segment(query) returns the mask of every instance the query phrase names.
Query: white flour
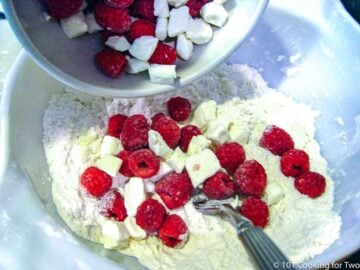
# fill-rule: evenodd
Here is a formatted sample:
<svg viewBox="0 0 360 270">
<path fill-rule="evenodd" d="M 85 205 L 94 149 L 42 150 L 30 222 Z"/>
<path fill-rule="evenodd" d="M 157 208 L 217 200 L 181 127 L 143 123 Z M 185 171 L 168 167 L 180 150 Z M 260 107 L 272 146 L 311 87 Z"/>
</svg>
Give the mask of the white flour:
<svg viewBox="0 0 360 270">
<path fill-rule="evenodd" d="M 204 99 L 213 99 L 219 104 L 226 103 L 217 107 L 222 116 L 236 118 L 238 123 L 249 132 L 243 143 L 248 159 L 257 159 L 267 171 L 268 184 L 277 183 L 283 190 L 285 198 L 270 207 L 270 222 L 265 230 L 289 257 L 293 262 L 300 262 L 319 254 L 332 244 L 339 236 L 341 220 L 338 214 L 332 211 L 333 203 L 333 184 L 327 171 L 327 164 L 320 154 L 320 148 L 314 138 L 315 130 L 314 121 L 317 114 L 305 105 L 297 104 L 291 99 L 270 89 L 256 71 L 246 66 L 222 66 L 194 83 L 178 91 L 159 96 L 135 99 L 106 99 L 68 92 L 53 97 L 44 117 L 44 144 L 51 174 L 53 179 L 53 197 L 61 216 L 74 231 L 83 237 L 101 243 L 100 225 L 104 219 L 98 213 L 97 202 L 79 190 L 79 176 L 86 167 L 96 159 L 96 148 L 98 144 L 94 142 L 93 149 L 81 161 L 74 157 L 74 149 L 80 135 L 91 128 L 98 137 L 97 143 L 103 134 L 108 116 L 117 113 L 129 114 L 141 113 L 148 117 L 158 112 L 166 112 L 166 102 L 170 96 L 181 94 L 191 99 L 194 107 Z M 124 253 L 138 257 L 141 263 L 150 268 L 157 269 L 253 269 L 254 267 L 246 251 L 236 236 L 235 231 L 229 224 L 215 217 L 204 217 L 190 209 L 177 210 L 187 220 L 191 232 L 189 240 L 183 249 L 168 249 L 154 236 L 142 241 L 132 241 Z M 292 135 L 297 148 L 306 150 L 311 158 L 311 169 L 325 175 L 327 179 L 326 193 L 316 199 L 311 199 L 298 193 L 293 186 L 293 181 L 282 174 L 279 169 L 279 157 L 273 155 L 258 146 L 258 140 L 267 124 L 275 124 L 285 129 Z M 204 233 L 194 234 L 200 227 Z M 233 97 L 241 98 L 229 100 Z"/>
</svg>

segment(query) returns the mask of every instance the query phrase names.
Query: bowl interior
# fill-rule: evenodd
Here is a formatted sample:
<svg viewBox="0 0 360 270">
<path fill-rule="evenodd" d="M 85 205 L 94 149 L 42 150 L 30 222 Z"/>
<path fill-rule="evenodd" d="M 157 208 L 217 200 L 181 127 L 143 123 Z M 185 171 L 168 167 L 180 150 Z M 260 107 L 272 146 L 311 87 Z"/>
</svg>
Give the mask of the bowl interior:
<svg viewBox="0 0 360 270">
<path fill-rule="evenodd" d="M 88 93 L 106 96 L 143 96 L 156 94 L 168 91 L 189 83 L 213 68 L 233 52 L 251 30 L 267 4 L 268 0 L 229 0 L 225 5 L 230 17 L 225 26 L 215 32 L 213 40 L 209 44 L 195 47 L 192 57 L 187 61 L 178 60 L 178 74 L 180 78 L 174 85 L 162 85 L 149 83 L 148 74 L 134 75 L 124 74 L 117 79 L 111 79 L 99 72 L 93 62 L 95 53 L 102 48 L 99 35 L 88 35 L 72 40 L 68 39 L 62 31 L 58 23 L 54 21 L 47 22 L 43 14 L 44 8 L 41 0 L 29 0 L 27 1 L 5 1 L 3 5 L 10 23 L 17 36 L 24 47 L 39 64 L 48 72 L 56 78 L 68 85 Z"/>
</svg>

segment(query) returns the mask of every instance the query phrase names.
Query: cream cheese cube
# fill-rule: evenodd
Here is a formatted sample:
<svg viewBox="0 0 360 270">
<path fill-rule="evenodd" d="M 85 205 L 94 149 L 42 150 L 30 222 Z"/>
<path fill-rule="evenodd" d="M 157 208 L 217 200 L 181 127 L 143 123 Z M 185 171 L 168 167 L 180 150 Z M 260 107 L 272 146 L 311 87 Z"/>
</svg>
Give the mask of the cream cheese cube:
<svg viewBox="0 0 360 270">
<path fill-rule="evenodd" d="M 229 0 L 214 0 L 213 2 L 219 5 L 222 5 L 228 1 Z"/>
<path fill-rule="evenodd" d="M 170 37 L 174 37 L 178 35 L 187 31 L 188 24 L 191 18 L 190 14 L 189 13 L 189 9 L 187 6 L 183 6 L 179 8 L 173 8 L 170 12 L 170 16 L 168 26 L 168 36 Z"/>
<path fill-rule="evenodd" d="M 120 140 L 121 139 L 115 138 L 116 137 L 106 135 L 103 140 L 101 145 L 100 152 L 101 157 L 108 155 L 116 155 L 118 154 L 124 149 Z"/>
<path fill-rule="evenodd" d="M 211 143 L 211 141 L 206 138 L 206 137 L 202 135 L 193 136 L 189 144 L 187 152 L 188 155 L 192 155 L 200 152 L 210 147 Z"/>
<path fill-rule="evenodd" d="M 98 136 L 98 135 L 96 131 L 93 127 L 81 133 L 77 140 L 77 144 L 86 146 L 91 144 L 93 142 L 97 140 Z"/>
<path fill-rule="evenodd" d="M 184 5 L 189 1 L 187 0 L 167 0 L 167 3 L 171 6 L 175 7 L 179 7 Z"/>
<path fill-rule="evenodd" d="M 217 110 L 217 106 L 216 102 L 212 100 L 202 102 L 194 111 L 193 123 L 197 126 L 204 132 L 207 128 L 209 122 L 216 119 Z"/>
<path fill-rule="evenodd" d="M 211 24 L 216 26 L 221 27 L 224 25 L 227 20 L 228 16 L 228 13 L 222 5 L 217 4 L 213 2 L 212 2 L 205 4 L 202 8 L 200 12 L 201 17 L 207 22 Z"/>
<path fill-rule="evenodd" d="M 230 140 L 230 137 L 227 128 L 218 121 L 214 120 L 214 121 L 209 122 L 207 130 L 205 134 L 204 135 L 209 139 L 213 141 L 217 144 L 222 144 Z"/>
<path fill-rule="evenodd" d="M 146 196 L 144 186 L 144 180 L 141 178 L 135 177 L 131 177 L 125 186 L 124 197 L 125 208 L 126 208 L 128 216 L 135 216 L 137 211 L 137 209 L 146 198 Z"/>
<path fill-rule="evenodd" d="M 213 31 L 210 25 L 202 20 L 201 18 L 197 18 L 195 19 L 191 19 L 188 25 L 188 28 L 186 32 L 186 37 L 196 44 L 200 45 L 203 44 L 210 42 L 213 36 Z"/>
<path fill-rule="evenodd" d="M 197 154 L 188 157 L 186 161 L 186 168 L 190 178 L 194 187 L 196 187 L 203 183 L 206 179 L 213 175 L 222 168 L 215 154 L 209 149 L 206 149 L 201 152 Z"/>
<path fill-rule="evenodd" d="M 284 192 L 281 186 L 278 184 L 274 182 L 267 184 L 264 195 L 264 198 L 266 202 L 269 206 L 273 205 L 281 201 L 284 196 Z"/>
<path fill-rule="evenodd" d="M 185 166 L 185 163 L 187 158 L 187 154 L 182 151 L 178 146 L 173 152 L 169 159 L 166 160 L 167 164 L 177 173 L 181 173 L 183 170 Z"/>
<path fill-rule="evenodd" d="M 135 58 L 132 58 L 128 56 L 126 56 L 127 61 L 126 72 L 130 74 L 136 74 L 147 70 L 150 66 L 150 65 L 148 62 L 139 60 Z"/>
<path fill-rule="evenodd" d="M 150 36 L 142 36 L 136 39 L 135 39 L 131 46 L 129 50 L 130 54 L 136 58 L 143 61 L 148 61 L 154 52 L 156 48 L 158 43 L 158 39 L 154 37 Z"/>
<path fill-rule="evenodd" d="M 158 39 L 162 41 L 166 39 L 167 38 L 168 26 L 168 20 L 169 19 L 165 18 L 158 17 L 157 20 L 155 31 L 155 35 Z"/>
<path fill-rule="evenodd" d="M 176 65 L 165 65 L 151 64 L 148 70 L 151 82 L 153 83 L 162 84 L 173 84 L 176 77 L 177 77 L 176 70 Z"/>
<path fill-rule="evenodd" d="M 154 14 L 156 17 L 165 18 L 169 17 L 169 6 L 167 1 L 165 0 L 154 0 Z"/>
<path fill-rule="evenodd" d="M 146 231 L 144 231 L 141 227 L 137 225 L 136 220 L 134 217 L 127 217 L 124 221 L 124 223 L 130 235 L 130 237 L 136 240 L 141 240 L 147 237 Z"/>
<path fill-rule="evenodd" d="M 105 43 L 107 46 L 117 51 L 123 52 L 128 51 L 131 45 L 130 44 L 125 37 L 121 36 L 110 36 Z"/>
<path fill-rule="evenodd" d="M 148 193 L 154 193 L 155 191 L 155 183 L 147 179 L 145 181 L 144 179 L 144 184 L 145 192 Z"/>
<path fill-rule="evenodd" d="M 92 34 L 97 32 L 100 31 L 104 30 L 96 21 L 93 13 L 89 13 L 85 18 L 85 19 L 88 29 L 87 28 L 88 33 Z"/>
<path fill-rule="evenodd" d="M 88 27 L 85 21 L 85 17 L 83 13 L 79 12 L 65 19 L 61 19 L 60 23 L 63 31 L 69 39 L 74 38 L 80 36 L 88 32 Z"/>
<path fill-rule="evenodd" d="M 148 133 L 148 139 L 149 147 L 155 154 L 156 155 L 165 158 L 171 155 L 173 151 L 167 144 L 164 140 L 160 133 L 154 130 L 150 130 Z"/>
<path fill-rule="evenodd" d="M 156 182 L 163 178 L 166 175 L 173 171 L 173 170 L 168 164 L 164 162 L 160 162 L 160 165 L 159 170 L 156 175 L 153 176 L 149 178 L 146 178 L 146 181 L 149 181 Z"/>
<path fill-rule="evenodd" d="M 130 236 L 128 231 L 124 223 L 111 220 L 106 220 L 102 225 L 102 229 L 103 243 L 105 248 L 108 249 L 121 249 L 127 247 L 129 243 L 129 238 Z"/>
<path fill-rule="evenodd" d="M 188 60 L 190 57 L 192 53 L 193 49 L 193 42 L 186 38 L 184 34 L 179 34 L 177 38 L 176 47 L 176 49 L 178 56 L 184 60 Z"/>
<path fill-rule="evenodd" d="M 235 123 L 230 126 L 229 132 L 230 140 L 242 144 L 247 144 L 249 140 L 249 138 L 251 134 L 250 130 L 243 125 Z"/>
<path fill-rule="evenodd" d="M 105 155 L 96 161 L 96 167 L 113 177 L 117 177 L 116 176 L 122 164 L 122 160 L 120 158 L 110 155 Z"/>
</svg>

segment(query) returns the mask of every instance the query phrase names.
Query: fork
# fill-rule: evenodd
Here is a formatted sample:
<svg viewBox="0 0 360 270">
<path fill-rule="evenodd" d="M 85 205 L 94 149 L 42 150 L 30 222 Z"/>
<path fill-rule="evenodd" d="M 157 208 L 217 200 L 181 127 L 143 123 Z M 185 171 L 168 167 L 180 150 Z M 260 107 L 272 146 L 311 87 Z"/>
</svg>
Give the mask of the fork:
<svg viewBox="0 0 360 270">
<path fill-rule="evenodd" d="M 248 219 L 244 217 L 229 204 L 225 201 L 208 200 L 198 195 L 197 198 L 193 198 L 193 203 L 196 209 L 205 214 L 218 215 L 222 215 L 230 221 L 235 226 L 238 236 L 242 241 L 247 249 L 253 257 L 261 270 L 289 269 L 294 270 L 296 269 L 283 253 L 267 235 L 259 227 L 255 227 Z"/>
</svg>

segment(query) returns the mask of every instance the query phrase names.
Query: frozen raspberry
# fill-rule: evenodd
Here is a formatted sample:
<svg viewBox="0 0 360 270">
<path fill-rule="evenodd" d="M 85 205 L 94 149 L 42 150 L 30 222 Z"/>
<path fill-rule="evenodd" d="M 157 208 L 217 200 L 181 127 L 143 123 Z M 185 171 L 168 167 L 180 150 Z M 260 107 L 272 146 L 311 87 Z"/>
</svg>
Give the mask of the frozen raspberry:
<svg viewBox="0 0 360 270">
<path fill-rule="evenodd" d="M 126 8 L 132 5 L 134 1 L 135 0 L 104 0 L 105 3 L 110 6 L 116 8 Z"/>
<path fill-rule="evenodd" d="M 110 190 L 112 183 L 112 177 L 103 171 L 95 167 L 88 167 L 83 173 L 81 177 L 81 185 L 92 195 L 96 197 L 99 197 L 103 196 L 106 192 Z"/>
<path fill-rule="evenodd" d="M 180 133 L 180 138 L 179 145 L 181 149 L 183 152 L 187 152 L 189 144 L 194 136 L 201 135 L 201 131 L 200 130 L 197 126 L 192 125 L 188 125 L 183 127 L 182 126 Z"/>
<path fill-rule="evenodd" d="M 178 96 L 170 99 L 167 103 L 167 108 L 171 118 L 176 121 L 183 121 L 187 120 L 191 113 L 191 104 L 189 100 L 185 98 Z"/>
<path fill-rule="evenodd" d="M 286 176 L 290 176 L 294 177 L 298 176 L 302 173 L 308 171 L 310 166 L 309 163 L 309 157 L 307 153 L 305 151 L 294 149 L 295 150 L 290 150 L 284 153 L 281 157 L 280 163 L 281 165 L 281 169 L 282 173 Z"/>
<path fill-rule="evenodd" d="M 163 244 L 169 247 L 173 248 L 180 247 L 186 242 L 188 234 L 188 229 L 185 223 L 182 219 L 182 218 L 177 215 L 174 214 L 172 215 L 167 216 L 159 232 L 159 238 L 162 240 Z"/>
<path fill-rule="evenodd" d="M 321 174 L 314 172 L 308 171 L 310 172 L 305 172 L 296 178 L 294 184 L 295 184 L 295 188 L 302 194 L 306 195 L 312 198 L 314 198 L 318 197 L 324 193 L 326 186 L 326 182 L 325 178 Z"/>
<path fill-rule="evenodd" d="M 130 177 L 134 176 L 132 172 L 129 167 L 129 164 L 128 159 L 131 153 L 130 151 L 124 150 L 117 155 L 122 161 L 122 163 L 119 171 L 121 174 L 125 176 Z"/>
<path fill-rule="evenodd" d="M 124 221 L 127 216 L 127 212 L 124 204 L 124 200 L 121 194 L 114 190 L 112 190 L 108 192 L 101 198 L 100 205 L 100 212 L 107 217 L 113 217 L 118 221 Z"/>
<path fill-rule="evenodd" d="M 187 173 L 170 173 L 157 182 L 155 188 L 156 193 L 160 196 L 162 200 L 169 209 L 174 209 L 182 206 L 186 204 L 190 199 L 193 191 L 193 187 L 190 179 Z"/>
<path fill-rule="evenodd" d="M 234 174 L 236 170 L 245 160 L 245 152 L 243 147 L 239 144 L 235 142 L 228 142 L 230 143 L 225 143 L 221 145 L 217 148 L 215 153 L 220 162 L 221 166 L 226 169 L 229 174 Z"/>
<path fill-rule="evenodd" d="M 83 0 L 45 0 L 45 4 L 46 3 L 49 10 L 49 13 L 53 18 L 58 19 L 65 19 L 78 12 L 83 2 Z"/>
<path fill-rule="evenodd" d="M 254 197 L 250 197 L 246 199 L 245 199 L 242 204 L 240 208 L 240 213 L 251 221 L 256 226 L 264 228 L 268 223 L 269 217 L 269 210 L 267 205 L 264 201 L 259 198 Z"/>
<path fill-rule="evenodd" d="M 186 5 L 187 6 L 189 7 L 189 12 L 192 17 L 199 17 L 200 15 L 200 11 L 203 6 L 210 1 L 208 0 L 191 0 L 187 2 Z"/>
<path fill-rule="evenodd" d="M 149 63 L 153 64 L 172 65 L 176 62 L 177 56 L 176 50 L 172 47 L 166 44 L 162 43 L 159 42 L 154 52 L 150 58 L 149 61 Z"/>
<path fill-rule="evenodd" d="M 151 121 L 152 123 L 157 121 L 158 120 L 163 117 L 167 117 L 163 114 L 165 113 L 158 113 L 154 115 L 151 119 Z"/>
<path fill-rule="evenodd" d="M 275 155 L 280 155 L 280 156 L 287 151 L 293 149 L 294 147 L 294 143 L 290 135 L 284 130 L 276 126 L 271 126 L 267 128 L 266 128 L 260 140 L 260 146 L 267 149 L 273 153 Z"/>
<path fill-rule="evenodd" d="M 164 206 L 156 200 L 154 199 L 147 199 L 138 207 L 136 215 L 136 222 L 141 228 L 150 233 L 158 231 L 161 227 L 166 217 L 166 211 Z"/>
<path fill-rule="evenodd" d="M 158 158 L 151 150 L 147 149 L 141 149 L 133 152 L 129 155 L 128 159 L 129 167 L 131 171 L 135 176 L 143 178 L 148 178 L 154 176 L 158 171 L 160 166 L 160 162 Z"/>
<path fill-rule="evenodd" d="M 95 55 L 95 61 L 97 65 L 97 66 L 102 72 L 110 77 L 115 78 L 119 76 L 123 71 L 127 63 L 127 61 L 125 57 L 122 53 L 108 49 L 103 49 Z"/>
<path fill-rule="evenodd" d="M 265 170 L 261 164 L 254 160 L 249 160 L 240 165 L 236 171 L 234 175 L 234 183 L 235 191 L 240 195 L 244 195 L 261 196 L 265 188 L 267 181 L 267 176 Z"/>
<path fill-rule="evenodd" d="M 136 20 L 131 24 L 129 32 L 127 33 L 128 37 L 131 42 L 138 38 L 142 36 L 155 36 L 155 25 L 150 21 L 143 19 L 139 19 L 137 20 Z"/>
<path fill-rule="evenodd" d="M 154 14 L 154 0 L 137 0 L 134 5 L 134 15 L 139 16 L 140 16 L 153 22 L 156 21 L 156 18 Z"/>
<path fill-rule="evenodd" d="M 180 139 L 180 127 L 171 119 L 165 116 L 161 117 L 158 117 L 154 119 L 156 120 L 152 122 L 151 127 L 154 130 L 160 133 L 164 140 L 168 145 L 170 148 L 174 148 L 178 143 Z"/>
<path fill-rule="evenodd" d="M 226 199 L 230 197 L 234 194 L 234 184 L 233 182 L 227 174 L 223 172 L 217 172 L 216 174 L 207 179 L 205 183 L 203 185 L 203 193 L 210 199 L 221 200 Z"/>
<path fill-rule="evenodd" d="M 124 149 L 132 151 L 148 146 L 148 136 L 149 126 L 146 118 L 142 115 L 134 115 L 129 117 L 128 117 L 124 123 L 120 138 L 123 145 Z"/>
<path fill-rule="evenodd" d="M 101 0 L 96 6 L 94 11 L 94 15 L 97 23 L 104 28 L 109 31 L 116 33 L 123 33 L 129 30 L 131 22 L 130 15 L 126 9 L 122 9 L 114 8 L 103 3 Z"/>
<path fill-rule="evenodd" d="M 107 134 L 114 137 L 119 138 L 120 138 L 120 134 L 124 123 L 127 118 L 127 116 L 121 114 L 117 114 L 112 116 L 111 116 L 108 121 L 108 125 Z"/>
</svg>

